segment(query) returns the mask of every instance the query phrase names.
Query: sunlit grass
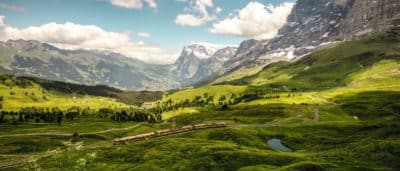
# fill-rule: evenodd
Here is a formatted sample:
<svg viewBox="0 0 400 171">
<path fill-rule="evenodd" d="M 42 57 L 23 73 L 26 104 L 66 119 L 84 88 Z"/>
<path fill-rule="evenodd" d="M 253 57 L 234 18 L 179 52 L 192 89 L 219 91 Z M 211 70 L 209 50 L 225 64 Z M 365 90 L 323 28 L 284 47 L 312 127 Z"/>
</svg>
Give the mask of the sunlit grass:
<svg viewBox="0 0 400 171">
<path fill-rule="evenodd" d="M 43 91 L 43 88 L 35 84 L 31 87 L 23 88 L 15 86 L 11 88 L 0 83 L 0 95 L 4 97 L 3 105 L 3 109 L 7 111 L 17 111 L 22 108 L 27 107 L 57 107 L 61 109 L 67 109 L 74 106 L 78 106 L 84 108 L 88 107 L 93 109 L 104 108 L 111 108 L 125 107 L 129 106 L 114 99 L 105 97 L 92 96 L 86 95 L 80 95 L 68 94 L 51 91 Z"/>
</svg>

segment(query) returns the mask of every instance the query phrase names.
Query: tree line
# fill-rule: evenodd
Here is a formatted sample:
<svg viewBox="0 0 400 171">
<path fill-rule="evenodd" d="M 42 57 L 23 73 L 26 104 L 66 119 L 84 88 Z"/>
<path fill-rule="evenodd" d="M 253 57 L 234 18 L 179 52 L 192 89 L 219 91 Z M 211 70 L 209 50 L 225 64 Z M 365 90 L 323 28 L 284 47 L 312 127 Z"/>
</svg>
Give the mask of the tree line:
<svg viewBox="0 0 400 171">
<path fill-rule="evenodd" d="M 108 108 L 94 109 L 88 108 L 72 107 L 66 110 L 62 110 L 57 107 L 50 108 L 32 107 L 21 108 L 19 111 L 0 111 L 0 123 L 21 123 L 33 121 L 37 123 L 41 122 L 52 123 L 57 123 L 61 125 L 63 121 L 67 120 L 72 121 L 77 118 L 87 118 L 94 117 L 113 120 L 111 121 L 126 122 L 130 121 L 137 122 L 148 122 L 153 123 L 161 120 L 161 116 L 152 113 L 143 109 L 133 108 L 118 108 L 114 109 Z"/>
<path fill-rule="evenodd" d="M 182 101 L 174 101 L 171 99 L 161 102 L 157 102 L 154 108 L 152 108 L 152 112 L 159 114 L 168 111 L 173 111 L 187 107 L 203 107 L 207 106 L 212 107 L 217 110 L 225 110 L 229 109 L 231 105 L 237 104 L 241 102 L 247 102 L 259 99 L 280 99 L 281 95 L 272 92 L 261 91 L 250 92 L 243 94 L 235 94 L 235 93 L 228 95 L 223 95 L 218 97 L 212 96 L 205 92 L 202 96 L 195 96 L 192 100 L 186 99 Z M 295 96 L 288 93 L 288 97 Z"/>
</svg>

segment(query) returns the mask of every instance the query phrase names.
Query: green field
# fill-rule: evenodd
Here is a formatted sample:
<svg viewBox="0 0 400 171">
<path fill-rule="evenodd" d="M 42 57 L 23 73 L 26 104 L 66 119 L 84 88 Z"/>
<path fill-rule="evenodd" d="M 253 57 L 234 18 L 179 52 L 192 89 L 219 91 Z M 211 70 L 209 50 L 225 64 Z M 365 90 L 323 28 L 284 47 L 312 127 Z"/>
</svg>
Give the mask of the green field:
<svg viewBox="0 0 400 171">
<path fill-rule="evenodd" d="M 400 37 L 399 31 L 390 31 L 359 40 L 347 42 L 323 49 L 294 62 L 279 62 L 267 66 L 255 74 L 245 74 L 233 73 L 218 80 L 217 84 L 165 93 L 162 99 L 151 103 L 155 109 L 150 112 L 160 112 L 162 120 L 154 123 L 121 121 L 115 121 L 107 118 L 79 117 L 73 121 L 66 121 L 59 125 L 55 123 L 0 123 L 0 167 L 5 164 L 26 160 L 30 161 L 11 169 L 24 170 L 182 170 L 309 170 L 400 170 Z M 0 86 L 0 90 L 4 97 L 3 109 L 10 110 L 18 109 L 27 105 L 55 106 L 62 107 L 81 105 L 85 101 L 90 101 L 89 106 L 95 108 L 119 106 L 126 106 L 119 99 L 89 95 L 75 95 L 54 91 L 46 91 L 46 100 L 42 98 L 39 83 L 28 88 Z M 168 128 L 193 124 L 223 122 L 228 124 L 227 128 L 209 129 L 122 145 L 112 145 L 113 139 Z M 268 139 L 279 138 L 285 146 L 291 148 L 294 152 L 282 152 L 268 145 Z M 29 96 L 34 91 L 37 102 Z M 9 95 L 10 91 L 15 91 L 15 95 Z"/>
<path fill-rule="evenodd" d="M 68 94 L 43 90 L 43 88 L 37 85 L 25 88 L 17 87 L 12 87 L 12 89 L 9 87 L 4 85 L 0 85 L 0 94 L 4 96 L 3 109 L 6 110 L 18 110 L 24 107 L 49 107 L 56 106 L 60 108 L 65 109 L 75 106 L 96 108 L 107 107 L 111 108 L 116 107 L 126 107 L 129 106 L 116 100 L 111 98 L 86 95 L 72 94 Z M 13 92 L 13 94 L 10 93 Z"/>
</svg>

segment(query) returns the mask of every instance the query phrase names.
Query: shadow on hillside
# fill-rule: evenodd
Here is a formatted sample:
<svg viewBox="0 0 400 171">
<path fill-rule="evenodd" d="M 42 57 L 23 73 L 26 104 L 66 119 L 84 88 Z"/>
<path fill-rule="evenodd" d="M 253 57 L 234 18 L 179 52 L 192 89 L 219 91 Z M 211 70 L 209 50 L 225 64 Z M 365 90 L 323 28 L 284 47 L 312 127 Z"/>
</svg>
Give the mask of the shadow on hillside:
<svg viewBox="0 0 400 171">
<path fill-rule="evenodd" d="M 371 91 L 369 92 L 364 92 L 356 94 L 350 95 L 344 95 L 335 97 L 334 100 L 336 103 L 340 104 L 340 108 L 350 115 L 359 117 L 361 119 L 367 119 L 369 120 L 386 118 L 391 116 L 395 116 L 400 117 L 400 92 L 396 91 Z"/>
</svg>

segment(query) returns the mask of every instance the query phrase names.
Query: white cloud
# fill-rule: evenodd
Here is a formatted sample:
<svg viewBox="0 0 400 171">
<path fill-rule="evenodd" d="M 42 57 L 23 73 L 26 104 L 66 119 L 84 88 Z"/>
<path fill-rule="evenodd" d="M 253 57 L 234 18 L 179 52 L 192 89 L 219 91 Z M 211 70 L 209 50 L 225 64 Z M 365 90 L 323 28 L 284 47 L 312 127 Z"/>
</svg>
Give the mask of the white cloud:
<svg viewBox="0 0 400 171">
<path fill-rule="evenodd" d="M 157 8 L 157 5 L 156 0 L 145 0 L 145 1 L 149 6 L 151 8 Z"/>
<path fill-rule="evenodd" d="M 126 8 L 134 8 L 139 9 L 143 7 L 144 2 L 151 8 L 157 8 L 157 5 L 156 0 L 106 0 L 110 3 L 115 6 Z"/>
<path fill-rule="evenodd" d="M 4 27 L 6 25 L 5 22 L 5 18 L 7 17 L 0 15 L 0 27 Z"/>
<path fill-rule="evenodd" d="M 151 37 L 151 34 L 146 32 L 140 32 L 136 34 L 138 35 L 137 36 L 141 37 L 145 37 L 146 38 Z"/>
<path fill-rule="evenodd" d="M 216 13 L 218 14 L 222 12 L 224 10 L 222 8 L 218 7 L 216 9 Z"/>
<path fill-rule="evenodd" d="M 175 23 L 182 26 L 199 26 L 209 21 L 209 18 L 207 17 L 201 17 L 195 16 L 191 14 L 179 14 L 176 18 Z"/>
<path fill-rule="evenodd" d="M 264 39 L 269 39 L 277 35 L 279 29 L 287 22 L 287 18 L 291 11 L 295 3 L 283 3 L 279 5 L 275 6 L 271 5 L 265 5 L 261 3 L 257 2 L 250 2 L 246 7 L 233 14 L 229 17 L 221 21 L 214 23 L 212 28 L 209 31 L 214 34 L 231 35 L 243 37 L 247 38 Z"/>
<path fill-rule="evenodd" d="M 49 43 L 60 48 L 73 49 L 103 50 L 116 52 L 134 58 L 147 62 L 161 64 L 168 63 L 172 63 L 176 53 L 171 53 L 170 51 L 157 47 L 147 45 L 142 42 L 135 42 L 130 38 L 129 33 L 110 32 L 103 30 L 103 29 L 93 25 L 80 25 L 68 22 L 64 24 L 50 23 L 39 26 L 33 26 L 21 29 L 7 26 L 4 29 L 4 39 L 15 39 L 36 40 Z"/>
<path fill-rule="evenodd" d="M 204 24 L 215 19 L 216 18 L 214 13 L 218 13 L 222 11 L 223 10 L 219 7 L 215 7 L 212 0 L 188 0 L 183 2 L 189 3 L 189 7 L 185 8 L 185 13 L 181 13 L 176 16 L 175 22 L 177 25 L 186 26 L 199 26 Z M 208 12 L 211 8 L 213 12 L 213 13 Z"/>
</svg>

